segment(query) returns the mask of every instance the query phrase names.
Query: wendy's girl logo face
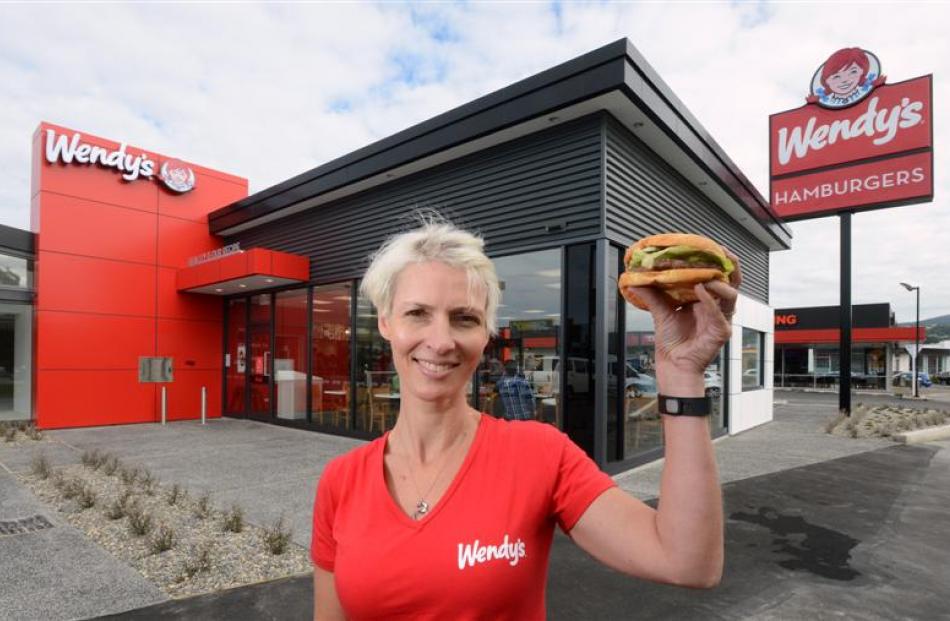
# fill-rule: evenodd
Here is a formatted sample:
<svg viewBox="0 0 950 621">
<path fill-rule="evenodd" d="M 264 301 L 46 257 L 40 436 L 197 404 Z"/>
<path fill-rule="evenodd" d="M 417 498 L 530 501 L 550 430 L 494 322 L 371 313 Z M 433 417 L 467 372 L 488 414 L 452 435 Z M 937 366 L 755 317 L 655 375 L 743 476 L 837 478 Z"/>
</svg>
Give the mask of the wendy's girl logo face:
<svg viewBox="0 0 950 621">
<path fill-rule="evenodd" d="M 810 103 L 816 103 L 824 108 L 838 109 L 850 106 L 862 100 L 876 87 L 884 83 L 885 79 L 881 74 L 880 62 L 874 54 L 857 47 L 840 49 L 831 55 L 818 69 L 812 77 L 810 95 L 805 99 Z"/>
<path fill-rule="evenodd" d="M 168 188 L 176 192 L 181 193 L 187 192 L 193 189 L 195 185 L 195 176 L 193 171 L 181 161 L 176 159 L 164 161 L 161 167 L 160 174 L 162 180 Z"/>
</svg>

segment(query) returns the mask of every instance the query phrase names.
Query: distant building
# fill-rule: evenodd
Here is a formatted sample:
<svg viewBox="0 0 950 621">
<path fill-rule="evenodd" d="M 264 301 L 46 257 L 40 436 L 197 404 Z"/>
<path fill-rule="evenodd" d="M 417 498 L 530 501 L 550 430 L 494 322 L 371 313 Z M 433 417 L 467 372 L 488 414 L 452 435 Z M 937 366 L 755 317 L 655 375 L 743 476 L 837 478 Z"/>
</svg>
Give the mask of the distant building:
<svg viewBox="0 0 950 621">
<path fill-rule="evenodd" d="M 775 310 L 775 387 L 798 387 L 829 388 L 837 385 L 840 371 L 839 335 L 839 306 L 822 306 L 779 309 Z M 895 326 L 894 315 L 888 303 L 852 305 L 852 346 L 851 359 L 852 387 L 890 390 L 893 374 L 901 369 L 901 360 L 905 361 L 905 370 L 910 369 L 908 352 L 914 352 L 915 328 Z M 921 326 L 919 338 L 922 345 L 926 333 L 925 328 Z M 921 370 L 926 370 L 923 346 Z"/>
</svg>

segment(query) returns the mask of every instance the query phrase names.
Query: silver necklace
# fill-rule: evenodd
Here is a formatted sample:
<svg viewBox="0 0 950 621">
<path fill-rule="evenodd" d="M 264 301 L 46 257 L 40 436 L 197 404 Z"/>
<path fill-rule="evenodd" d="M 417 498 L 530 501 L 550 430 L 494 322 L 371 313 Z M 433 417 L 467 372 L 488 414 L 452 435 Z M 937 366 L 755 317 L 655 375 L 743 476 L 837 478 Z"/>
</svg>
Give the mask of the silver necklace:
<svg viewBox="0 0 950 621">
<path fill-rule="evenodd" d="M 427 514 L 431 506 L 425 499 L 432 491 L 448 464 L 450 460 L 445 460 L 429 487 L 425 494 L 421 494 L 414 475 L 409 457 L 409 452 L 407 449 L 405 460 L 411 479 L 419 497 L 416 507 L 416 511 L 411 515 L 412 519 L 418 521 Z M 467 431 L 461 434 L 456 442 L 446 450 L 446 454 L 451 452 L 459 441 L 465 438 Z"/>
</svg>

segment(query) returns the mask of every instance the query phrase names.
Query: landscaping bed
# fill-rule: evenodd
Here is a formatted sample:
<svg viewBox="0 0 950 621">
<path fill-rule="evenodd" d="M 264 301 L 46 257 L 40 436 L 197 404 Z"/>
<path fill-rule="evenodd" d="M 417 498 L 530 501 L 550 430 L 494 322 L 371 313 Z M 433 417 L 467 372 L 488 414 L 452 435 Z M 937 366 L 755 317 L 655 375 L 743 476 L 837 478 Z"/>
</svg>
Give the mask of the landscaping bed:
<svg viewBox="0 0 950 621">
<path fill-rule="evenodd" d="M 859 403 L 853 408 L 851 418 L 840 413 L 826 424 L 825 432 L 835 435 L 856 438 L 892 437 L 897 434 L 918 429 L 938 426 L 950 423 L 950 411 L 932 408 L 924 409 L 907 408 L 888 405 L 869 406 Z"/>
<path fill-rule="evenodd" d="M 177 484 L 160 484 L 148 470 L 124 463 L 113 455 L 87 450 L 78 464 L 53 467 L 42 453 L 35 455 L 30 473 L 17 476 L 38 497 L 57 510 L 62 517 L 114 556 L 138 570 L 147 579 L 172 597 L 184 597 L 309 572 L 312 568 L 306 549 L 290 541 L 291 533 L 281 518 L 272 524 L 261 526 L 248 523 L 240 506 L 216 507 L 210 494 L 193 497 Z"/>
</svg>

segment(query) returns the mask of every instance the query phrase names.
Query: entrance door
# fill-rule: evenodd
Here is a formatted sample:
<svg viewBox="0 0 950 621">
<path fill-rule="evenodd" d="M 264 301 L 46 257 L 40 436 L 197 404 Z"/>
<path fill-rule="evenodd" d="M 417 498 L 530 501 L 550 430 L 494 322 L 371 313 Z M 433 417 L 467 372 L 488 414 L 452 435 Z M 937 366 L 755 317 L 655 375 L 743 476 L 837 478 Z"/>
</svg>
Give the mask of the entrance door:
<svg viewBox="0 0 950 621">
<path fill-rule="evenodd" d="M 227 347 L 225 363 L 226 370 L 225 401 L 224 415 L 242 417 L 246 414 L 247 334 L 247 298 L 239 298 L 229 300 L 227 311 Z"/>
<path fill-rule="evenodd" d="M 248 366 L 249 400 L 247 412 L 249 417 L 261 420 L 270 420 L 272 409 L 272 389 L 273 363 L 271 351 L 272 317 L 271 294 L 262 294 L 250 297 L 250 306 Z"/>
</svg>

